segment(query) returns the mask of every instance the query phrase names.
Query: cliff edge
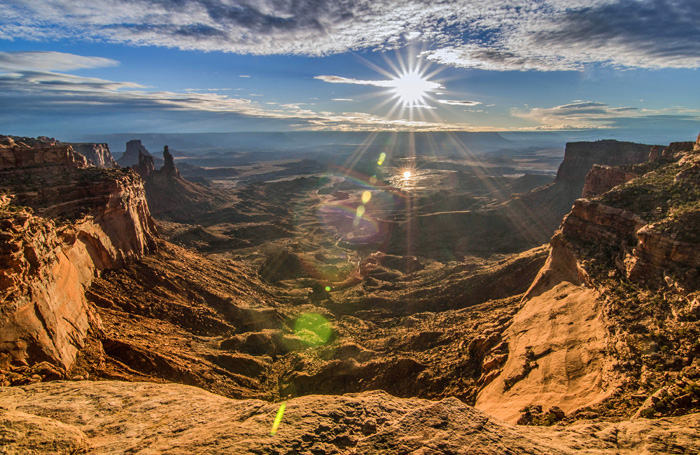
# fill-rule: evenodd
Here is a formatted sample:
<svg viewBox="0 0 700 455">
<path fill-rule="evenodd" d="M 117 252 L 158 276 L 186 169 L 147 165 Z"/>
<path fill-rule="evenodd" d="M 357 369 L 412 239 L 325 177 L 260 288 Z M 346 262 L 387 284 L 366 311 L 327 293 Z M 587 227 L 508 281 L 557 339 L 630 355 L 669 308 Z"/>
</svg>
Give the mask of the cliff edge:
<svg viewBox="0 0 700 455">
<path fill-rule="evenodd" d="M 527 424 L 561 414 L 577 415 L 614 413 L 628 417 L 678 415 L 700 407 L 700 345 L 697 341 L 700 325 L 700 142 L 680 142 L 671 144 L 647 162 L 615 168 L 600 166 L 593 168 L 586 179 L 588 198 L 578 199 L 552 239 L 549 258 L 522 300 L 524 305 L 504 334 L 509 350 L 508 360 L 495 379 L 479 395 L 476 406 L 505 420 Z"/>
<path fill-rule="evenodd" d="M 0 362 L 20 364 L 47 362 L 64 370 L 69 369 L 89 330 L 99 330 L 100 322 L 86 302 L 84 291 L 96 276 L 107 270 L 118 268 L 141 258 L 156 247 L 157 233 L 147 205 L 141 180 L 133 171 L 110 170 L 89 166 L 87 160 L 70 146 L 48 138 L 24 138 L 1 136 L 0 141 L 0 180 L 2 184 L 0 202 L 0 236 L 2 240 L 0 257 Z"/>
</svg>

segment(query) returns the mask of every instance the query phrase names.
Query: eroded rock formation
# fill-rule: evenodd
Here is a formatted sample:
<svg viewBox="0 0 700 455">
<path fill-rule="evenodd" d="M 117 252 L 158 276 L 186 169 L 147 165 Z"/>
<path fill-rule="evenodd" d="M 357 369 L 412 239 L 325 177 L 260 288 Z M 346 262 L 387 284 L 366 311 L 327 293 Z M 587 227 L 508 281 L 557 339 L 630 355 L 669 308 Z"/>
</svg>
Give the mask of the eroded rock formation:
<svg viewBox="0 0 700 455">
<path fill-rule="evenodd" d="M 154 214 L 160 218 L 170 220 L 178 220 L 184 217 L 191 219 L 193 215 L 205 212 L 222 203 L 223 199 L 220 194 L 200 184 L 187 180 L 181 176 L 175 164 L 174 159 L 166 145 L 163 152 L 163 160 L 164 164 L 161 169 L 154 169 L 153 158 L 146 156 L 141 156 L 137 170 L 143 178 L 149 205 Z"/>
<path fill-rule="evenodd" d="M 5 170 L 19 168 L 26 168 L 34 166 L 65 166 L 78 168 L 87 166 L 87 159 L 68 146 L 62 145 L 52 138 L 43 137 L 31 138 L 8 136 L 0 136 L 0 170 Z"/>
<path fill-rule="evenodd" d="M 147 179 L 155 170 L 154 160 L 151 155 L 147 155 L 139 151 L 138 156 L 138 163 L 133 166 L 133 169 L 140 175 L 143 180 Z"/>
<path fill-rule="evenodd" d="M 616 406 L 629 409 L 632 396 L 650 397 L 636 411 L 636 415 L 651 416 L 658 412 L 680 412 L 700 399 L 691 389 L 699 376 L 693 359 L 700 353 L 692 334 L 696 330 L 700 306 L 696 304 L 699 294 L 700 242 L 697 201 L 700 196 L 700 157 L 691 141 L 670 144 L 663 160 L 622 168 L 594 167 L 586 179 L 587 198 L 577 200 L 552 240 L 549 258 L 523 299 L 524 305 L 502 337 L 508 346 L 507 360 L 496 378 L 478 395 L 477 407 L 509 421 L 526 423 L 533 422 L 532 409 L 537 408 L 540 416 L 591 412 L 605 402 L 607 407 Z M 657 340 L 665 340 L 666 351 L 660 354 Z M 557 407 L 548 415 L 542 405 Z M 656 369 L 665 375 L 652 373 Z"/>
<path fill-rule="evenodd" d="M 104 143 L 66 143 L 66 145 L 72 146 L 75 151 L 86 157 L 89 163 L 100 168 L 116 168 L 118 166 L 109 149 L 108 144 Z"/>
<path fill-rule="evenodd" d="M 142 154 L 146 156 L 152 157 L 152 154 L 145 148 L 140 140 L 131 140 L 126 143 L 126 149 L 122 156 L 117 160 L 118 164 L 123 167 L 130 167 L 139 163 L 139 155 Z"/>
<path fill-rule="evenodd" d="M 100 323 L 86 303 L 84 292 L 94 277 L 103 271 L 119 267 L 138 259 L 155 248 L 156 231 L 148 209 L 141 180 L 130 171 L 103 170 L 88 166 L 85 158 L 73 150 L 71 146 L 44 139 L 30 140 L 3 137 L 0 141 L 2 187 L 5 192 L 0 208 L 2 244 L 0 280 L 3 286 L 2 303 L 0 310 L 0 352 L 5 362 L 30 363 L 48 361 L 65 369 L 70 367 L 90 327 L 99 330 Z"/>
</svg>

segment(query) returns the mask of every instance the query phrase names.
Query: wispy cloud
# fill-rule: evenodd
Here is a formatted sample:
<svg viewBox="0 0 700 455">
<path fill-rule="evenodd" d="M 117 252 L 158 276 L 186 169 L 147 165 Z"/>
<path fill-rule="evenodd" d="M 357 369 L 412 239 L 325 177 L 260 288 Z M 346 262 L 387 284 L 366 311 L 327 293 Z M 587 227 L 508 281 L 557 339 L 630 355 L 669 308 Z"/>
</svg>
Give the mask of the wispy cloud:
<svg viewBox="0 0 700 455">
<path fill-rule="evenodd" d="M 492 70 L 579 70 L 590 64 L 651 68 L 700 68 L 700 11 L 695 0 L 522 0 L 446 0 L 439 2 L 426 2 L 422 0 L 242 0 L 233 2 L 226 0 L 93 0 L 87 3 L 68 0 L 10 0 L 0 5 L 0 39 L 52 40 L 62 38 L 213 51 L 260 54 L 324 55 L 363 49 L 391 49 L 403 46 L 410 40 L 420 39 L 428 45 L 427 58 L 449 65 Z M 56 71 L 61 68 L 36 68 Z"/>
<path fill-rule="evenodd" d="M 30 51 L 28 52 L 0 52 L 0 71 L 15 70 L 60 71 L 66 71 L 90 68 L 117 66 L 119 62 L 108 58 L 83 56 L 65 53 L 48 51 Z"/>
<path fill-rule="evenodd" d="M 463 100 L 453 100 L 437 99 L 438 102 L 442 104 L 456 106 L 472 107 L 475 106 L 482 104 L 482 103 L 477 101 Z"/>
<path fill-rule="evenodd" d="M 333 129 L 350 131 L 403 130 L 425 131 L 436 130 L 468 130 L 470 125 L 396 119 L 390 119 L 366 113 L 350 112 L 317 112 L 309 108 L 314 103 L 294 103 L 280 104 L 272 102 L 261 103 L 245 98 L 236 98 L 212 91 L 190 89 L 180 93 L 169 91 L 156 91 L 140 84 L 85 77 L 51 71 L 20 70 L 0 71 L 0 105 L 13 106 L 11 117 L 51 115 L 59 114 L 70 117 L 115 115 L 119 113 L 137 113 L 140 118 L 147 118 L 151 112 L 161 121 L 161 114 L 186 113 L 189 121 L 195 122 L 197 117 L 210 118 L 214 115 L 220 120 L 228 116 L 243 121 L 259 121 L 274 122 L 283 128 L 292 126 L 310 130 Z M 11 124 L 9 111 L 0 112 L 6 126 Z"/>
<path fill-rule="evenodd" d="M 313 78 L 319 80 L 329 83 L 342 84 L 362 85 L 366 85 L 380 87 L 393 87 L 396 85 L 394 81 L 388 80 L 361 80 L 339 76 L 331 75 L 320 75 Z"/>
<path fill-rule="evenodd" d="M 588 101 L 574 101 L 568 104 L 545 108 L 533 108 L 528 110 L 516 109 L 511 109 L 511 115 L 537 123 L 536 129 L 554 130 L 559 129 L 583 129 L 612 128 L 624 124 L 628 126 L 631 121 L 639 122 L 647 120 L 658 119 L 670 120 L 674 118 L 685 121 L 700 121 L 700 109 L 671 108 L 663 109 L 643 109 L 629 106 L 613 107 L 605 103 Z"/>
</svg>

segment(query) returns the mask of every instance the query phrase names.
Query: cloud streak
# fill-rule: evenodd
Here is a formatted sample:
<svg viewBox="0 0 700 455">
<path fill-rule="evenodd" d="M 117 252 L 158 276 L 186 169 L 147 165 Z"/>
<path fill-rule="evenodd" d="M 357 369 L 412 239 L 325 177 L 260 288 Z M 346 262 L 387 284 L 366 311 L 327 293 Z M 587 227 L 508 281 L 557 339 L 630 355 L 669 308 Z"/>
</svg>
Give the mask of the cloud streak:
<svg viewBox="0 0 700 455">
<path fill-rule="evenodd" d="M 339 76 L 331 75 L 320 75 L 313 78 L 319 80 L 329 83 L 340 84 L 363 85 L 374 86 L 378 87 L 391 88 L 396 86 L 395 81 L 387 80 L 361 80 Z"/>
<path fill-rule="evenodd" d="M 482 103 L 477 101 L 463 100 L 455 100 L 437 99 L 436 101 L 442 104 L 447 105 L 456 106 L 471 107 L 479 105 L 483 104 Z"/>
<path fill-rule="evenodd" d="M 66 71 L 90 68 L 117 66 L 120 63 L 111 59 L 99 57 L 90 57 L 58 52 L 46 51 L 32 51 L 28 52 L 0 52 L 0 71 L 15 70 L 61 71 Z"/>
<path fill-rule="evenodd" d="M 646 68 L 700 68 L 700 11 L 695 0 L 493 0 L 446 0 L 439 2 L 416 0 L 207 0 L 93 0 L 87 3 L 68 0 L 10 0 L 0 5 L 0 39 L 50 40 L 64 38 L 196 50 L 259 54 L 286 54 L 319 56 L 358 50 L 399 48 L 411 40 L 419 40 L 428 46 L 424 56 L 434 61 L 449 65 L 490 70 L 579 70 L 591 64 Z M 55 71 L 64 68 L 36 68 Z"/>
<path fill-rule="evenodd" d="M 539 125 L 534 128 L 548 130 L 614 128 L 624 124 L 628 126 L 632 122 L 638 123 L 655 119 L 669 120 L 676 119 L 680 121 L 700 121 L 700 109 L 681 109 L 677 108 L 659 109 L 642 109 L 628 106 L 620 107 L 613 107 L 605 103 L 589 101 L 575 101 L 570 103 L 549 108 L 533 108 L 528 110 L 512 109 L 510 114 L 516 117 L 531 121 Z"/>
<path fill-rule="evenodd" d="M 244 98 L 234 98 L 219 93 L 190 91 L 179 93 L 168 91 L 154 91 L 140 84 L 106 80 L 48 71 L 14 70 L 0 73 L 0 105 L 13 106 L 12 112 L 0 112 L 0 117 L 5 117 L 5 126 L 13 125 L 11 117 L 30 115 L 35 119 L 42 116 L 78 118 L 90 116 L 93 122 L 96 116 L 128 115 L 138 113 L 138 118 L 148 118 L 152 113 L 161 123 L 164 115 L 186 114 L 189 122 L 195 122 L 199 119 L 216 118 L 218 122 L 229 117 L 244 123 L 261 121 L 272 122 L 284 129 L 328 130 L 333 129 L 348 131 L 410 130 L 415 131 L 460 130 L 469 129 L 471 125 L 386 118 L 372 114 L 355 112 L 317 112 L 304 107 L 301 103 L 278 104 L 260 103 Z"/>
</svg>

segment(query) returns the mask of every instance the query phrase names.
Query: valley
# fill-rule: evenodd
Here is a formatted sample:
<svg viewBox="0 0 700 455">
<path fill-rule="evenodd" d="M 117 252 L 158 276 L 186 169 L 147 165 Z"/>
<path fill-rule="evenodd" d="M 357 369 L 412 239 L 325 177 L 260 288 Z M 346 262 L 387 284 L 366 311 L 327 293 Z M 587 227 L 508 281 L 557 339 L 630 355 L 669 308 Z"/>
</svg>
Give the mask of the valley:
<svg viewBox="0 0 700 455">
<path fill-rule="evenodd" d="M 50 139 L 5 137 L 1 143 L 3 278 L 0 403 L 6 428 L 24 436 L 2 436 L 11 453 L 21 453 L 29 435 L 65 454 L 97 447 L 99 453 L 118 453 L 146 445 L 152 450 L 236 450 L 242 453 L 647 453 L 669 453 L 675 443 L 690 453 L 699 446 L 697 413 L 700 407 L 700 329 L 697 234 L 699 142 L 672 143 L 650 157 L 652 145 L 607 141 L 569 143 L 557 172 L 548 149 L 523 149 L 507 153 L 413 156 L 383 152 L 352 153 L 333 160 L 263 160 L 245 165 L 222 153 L 214 167 L 164 150 L 162 166 L 136 146 L 135 170 L 117 169 L 102 151 L 96 168 L 71 147 Z M 192 444 L 173 440 L 174 432 L 143 439 L 152 430 L 134 427 L 143 407 L 154 411 L 185 432 L 198 431 Z M 288 402 L 285 436 L 272 445 L 263 441 L 279 402 Z M 218 406 L 242 427 L 233 434 L 214 423 Z M 120 442 L 92 424 L 126 427 L 131 439 Z M 174 397 L 188 397 L 208 419 L 197 421 Z M 92 415 L 87 425 L 75 416 L 76 403 Z M 122 403 L 103 413 L 97 397 Z M 482 422 L 466 429 L 455 421 Z M 53 392 L 68 401 L 49 401 Z M 232 442 L 212 442 L 225 434 Z"/>
</svg>

